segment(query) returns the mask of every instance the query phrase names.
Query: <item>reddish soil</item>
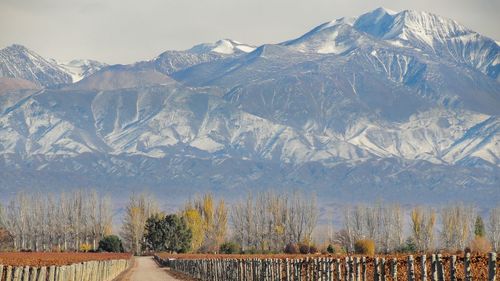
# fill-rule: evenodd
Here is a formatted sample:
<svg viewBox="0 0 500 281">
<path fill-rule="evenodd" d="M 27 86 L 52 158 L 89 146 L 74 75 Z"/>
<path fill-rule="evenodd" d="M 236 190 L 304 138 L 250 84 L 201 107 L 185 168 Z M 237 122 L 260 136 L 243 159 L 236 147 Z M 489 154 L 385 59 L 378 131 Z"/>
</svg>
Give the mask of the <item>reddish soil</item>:
<svg viewBox="0 0 500 281">
<path fill-rule="evenodd" d="M 130 259 L 132 254 L 126 253 L 61 253 L 39 252 L 0 252 L 0 264 L 14 266 L 41 266 L 64 265 L 89 261 L 105 260 L 126 259 Z"/>
</svg>

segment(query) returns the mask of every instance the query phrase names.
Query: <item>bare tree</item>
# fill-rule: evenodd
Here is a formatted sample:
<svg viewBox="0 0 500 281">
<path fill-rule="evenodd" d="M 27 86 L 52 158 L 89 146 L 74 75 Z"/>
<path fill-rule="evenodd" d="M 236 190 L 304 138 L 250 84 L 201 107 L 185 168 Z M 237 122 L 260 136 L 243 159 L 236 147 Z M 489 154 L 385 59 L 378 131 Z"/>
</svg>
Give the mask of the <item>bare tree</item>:
<svg viewBox="0 0 500 281">
<path fill-rule="evenodd" d="M 442 228 L 440 234 L 442 246 L 450 250 L 457 250 L 465 248 L 469 240 L 473 235 L 474 218 L 476 217 L 474 208 L 472 206 L 468 206 L 461 204 L 452 204 L 441 209 L 441 218 Z"/>
<path fill-rule="evenodd" d="M 255 213 L 253 196 L 249 193 L 246 199 L 234 204 L 231 214 L 231 220 L 233 228 L 233 234 L 237 242 L 241 244 L 244 250 L 248 248 L 255 248 L 256 232 Z"/>
<path fill-rule="evenodd" d="M 131 195 L 126 210 L 122 226 L 121 235 L 124 240 L 125 247 L 136 254 L 140 254 L 142 251 L 142 244 L 146 220 L 153 214 L 158 212 L 157 202 L 149 195 L 144 193 L 139 195 L 135 194 Z"/>
<path fill-rule="evenodd" d="M 400 206 L 396 204 L 385 204 L 381 201 L 372 206 L 358 205 L 351 207 L 344 207 L 344 228 L 341 234 L 342 240 L 346 249 L 350 252 L 354 251 L 354 244 L 357 240 L 364 239 L 371 239 L 375 241 L 378 246 L 379 251 L 387 253 L 395 250 L 401 246 L 403 238 L 403 215 Z"/>
<path fill-rule="evenodd" d="M 1 218 L 9 234 L 13 236 L 15 250 L 26 249 L 36 251 L 45 250 L 49 250 L 55 247 L 64 250 L 79 250 L 81 241 L 86 241 L 90 234 L 85 227 L 85 223 L 90 220 L 90 210 L 89 197 L 99 203 L 96 209 L 98 211 L 100 227 L 105 224 L 111 226 L 111 216 L 109 204 L 109 197 L 98 196 L 95 191 L 90 192 L 94 196 L 86 197 L 88 192 L 78 191 L 69 194 L 63 193 L 56 197 L 52 193 L 45 196 L 38 194 L 27 195 L 21 192 L 11 199 L 7 210 L 2 212 Z M 91 236 L 95 239 L 102 237 L 102 231 L 100 231 L 97 236 Z"/>
<path fill-rule="evenodd" d="M 312 232 L 316 226 L 318 218 L 318 210 L 316 202 L 316 195 L 307 196 L 300 192 L 296 191 L 297 192 L 292 193 L 289 206 L 288 231 L 290 238 L 290 242 L 294 242 L 294 243 L 306 241 L 310 241 Z"/>
<path fill-rule="evenodd" d="M 436 220 L 436 214 L 434 210 L 429 208 L 415 207 L 411 212 L 411 219 L 410 223 L 411 225 L 412 237 L 416 244 L 417 250 L 422 251 L 429 251 L 433 249 L 434 245 L 434 235 Z"/>
<path fill-rule="evenodd" d="M 257 195 L 248 194 L 246 199 L 234 204 L 231 214 L 231 219 L 234 232 L 235 240 L 241 243 L 244 248 L 250 248 L 262 250 L 270 250 L 279 251 L 283 249 L 287 243 L 291 243 L 306 242 L 311 240 L 311 235 L 316 225 L 318 214 L 315 197 L 314 196 L 306 197 L 301 192 L 296 192 L 289 194 L 277 194 L 271 191 L 258 193 Z"/>
<path fill-rule="evenodd" d="M 500 249 L 500 205 L 498 205 L 490 210 L 488 225 L 488 235 L 491 242 L 495 251 L 499 251 Z"/>
<path fill-rule="evenodd" d="M 379 233 L 378 242 L 380 245 L 381 251 L 385 253 L 395 252 L 403 243 L 403 216 L 402 211 L 399 205 L 394 204 L 385 206 L 381 205 L 379 207 Z"/>
</svg>

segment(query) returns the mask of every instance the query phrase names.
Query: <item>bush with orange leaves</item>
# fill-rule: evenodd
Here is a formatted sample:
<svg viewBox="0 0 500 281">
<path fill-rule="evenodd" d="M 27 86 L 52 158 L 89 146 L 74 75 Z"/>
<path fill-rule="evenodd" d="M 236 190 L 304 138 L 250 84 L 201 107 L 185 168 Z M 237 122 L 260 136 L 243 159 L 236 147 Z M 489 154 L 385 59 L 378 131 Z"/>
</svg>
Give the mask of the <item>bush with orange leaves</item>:
<svg viewBox="0 0 500 281">
<path fill-rule="evenodd" d="M 492 246 L 490 242 L 485 237 L 477 236 L 470 242 L 469 246 L 470 245 L 469 247 L 472 253 L 480 254 L 484 254 L 489 252 L 492 250 Z"/>
<path fill-rule="evenodd" d="M 375 253 L 375 241 L 370 239 L 363 239 L 355 242 L 354 246 L 356 254 L 374 255 Z"/>
</svg>

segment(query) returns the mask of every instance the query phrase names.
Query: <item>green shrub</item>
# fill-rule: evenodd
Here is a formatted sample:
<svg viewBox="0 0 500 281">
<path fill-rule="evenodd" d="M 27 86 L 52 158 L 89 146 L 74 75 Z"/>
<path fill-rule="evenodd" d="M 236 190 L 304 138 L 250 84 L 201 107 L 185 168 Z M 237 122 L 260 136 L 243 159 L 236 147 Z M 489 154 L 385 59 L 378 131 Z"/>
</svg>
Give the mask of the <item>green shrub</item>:
<svg viewBox="0 0 500 281">
<path fill-rule="evenodd" d="M 113 235 L 105 236 L 105 237 L 99 241 L 99 245 L 98 249 L 99 251 L 112 252 L 124 252 L 124 247 L 123 249 L 122 241 L 117 236 Z"/>
<path fill-rule="evenodd" d="M 410 236 L 406 241 L 404 245 L 402 245 L 398 250 L 397 248 L 397 252 L 404 253 L 416 253 L 417 249 L 416 244 L 412 238 Z"/>
<path fill-rule="evenodd" d="M 332 244 L 329 244 L 326 250 L 327 250 L 328 253 L 333 254 L 336 252 L 335 249 Z"/>
<path fill-rule="evenodd" d="M 233 254 L 240 253 L 240 245 L 234 242 L 225 242 L 227 243 L 223 243 L 220 247 L 220 253 L 223 254 Z"/>
<path fill-rule="evenodd" d="M 360 240 L 356 241 L 354 246 L 356 254 L 374 255 L 375 253 L 375 244 L 374 240 L 368 239 L 362 239 L 364 240 Z"/>
</svg>

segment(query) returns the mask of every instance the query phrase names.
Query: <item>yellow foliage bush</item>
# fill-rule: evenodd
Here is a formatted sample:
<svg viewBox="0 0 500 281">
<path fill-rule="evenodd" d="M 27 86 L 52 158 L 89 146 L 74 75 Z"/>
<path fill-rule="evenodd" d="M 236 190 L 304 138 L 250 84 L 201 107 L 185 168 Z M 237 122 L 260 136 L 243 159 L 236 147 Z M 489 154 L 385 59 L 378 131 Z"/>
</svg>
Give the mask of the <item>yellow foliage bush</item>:
<svg viewBox="0 0 500 281">
<path fill-rule="evenodd" d="M 92 250 L 92 245 L 91 245 L 88 243 L 84 243 L 80 245 L 80 252 L 88 252 Z"/>
<path fill-rule="evenodd" d="M 470 242 L 470 249 L 472 253 L 483 254 L 490 252 L 492 250 L 492 246 L 490 242 L 485 237 L 477 236 Z"/>
<path fill-rule="evenodd" d="M 368 239 L 364 239 L 356 241 L 354 246 L 356 254 L 374 255 L 375 253 L 375 244 L 374 240 Z"/>
</svg>

